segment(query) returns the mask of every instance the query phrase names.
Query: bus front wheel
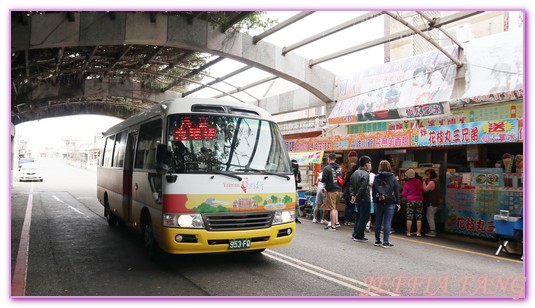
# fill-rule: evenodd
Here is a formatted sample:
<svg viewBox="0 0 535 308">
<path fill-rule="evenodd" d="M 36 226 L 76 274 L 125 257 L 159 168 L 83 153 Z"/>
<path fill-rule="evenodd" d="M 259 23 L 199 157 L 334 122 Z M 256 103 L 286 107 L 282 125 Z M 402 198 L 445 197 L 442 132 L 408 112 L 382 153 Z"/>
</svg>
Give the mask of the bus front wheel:
<svg viewBox="0 0 535 308">
<path fill-rule="evenodd" d="M 146 250 L 150 260 L 157 260 L 159 257 L 160 251 L 159 253 L 159 248 L 154 238 L 153 230 L 152 225 L 150 218 L 149 216 L 148 218 L 144 220 L 143 227 L 143 238 L 145 250 Z"/>
</svg>

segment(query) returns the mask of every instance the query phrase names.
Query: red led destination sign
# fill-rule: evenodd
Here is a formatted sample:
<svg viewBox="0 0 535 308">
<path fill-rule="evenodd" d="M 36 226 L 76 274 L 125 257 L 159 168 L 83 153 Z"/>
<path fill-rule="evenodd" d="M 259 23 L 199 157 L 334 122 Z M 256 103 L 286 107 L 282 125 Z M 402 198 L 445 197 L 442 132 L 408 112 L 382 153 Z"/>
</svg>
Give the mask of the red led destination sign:
<svg viewBox="0 0 535 308">
<path fill-rule="evenodd" d="M 179 127 L 175 131 L 175 140 L 185 141 L 186 140 L 214 140 L 216 137 L 216 128 L 208 125 L 206 117 L 202 117 L 198 118 L 199 122 L 198 125 L 194 125 L 191 120 L 189 116 L 182 118 Z"/>
</svg>

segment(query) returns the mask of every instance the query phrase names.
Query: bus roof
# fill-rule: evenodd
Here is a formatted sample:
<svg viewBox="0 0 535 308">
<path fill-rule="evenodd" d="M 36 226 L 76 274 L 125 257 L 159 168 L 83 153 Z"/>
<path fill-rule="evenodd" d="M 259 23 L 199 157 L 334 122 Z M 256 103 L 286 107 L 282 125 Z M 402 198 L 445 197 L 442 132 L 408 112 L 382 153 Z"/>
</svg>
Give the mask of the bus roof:
<svg viewBox="0 0 535 308">
<path fill-rule="evenodd" d="M 256 114 L 261 118 L 266 120 L 273 121 L 273 117 L 265 110 L 257 106 L 244 103 L 205 98 L 176 98 L 171 100 L 167 100 L 153 106 L 148 109 L 125 120 L 108 129 L 104 134 L 106 136 L 123 130 L 128 127 L 138 124 L 147 120 L 158 116 L 172 114 L 198 112 L 210 112 L 208 108 L 203 108 L 203 111 L 195 111 L 193 107 L 194 105 L 207 107 L 212 106 L 216 107 L 220 106 L 250 111 L 254 114 Z M 214 111 L 213 114 L 221 114 L 219 111 L 219 113 Z"/>
</svg>

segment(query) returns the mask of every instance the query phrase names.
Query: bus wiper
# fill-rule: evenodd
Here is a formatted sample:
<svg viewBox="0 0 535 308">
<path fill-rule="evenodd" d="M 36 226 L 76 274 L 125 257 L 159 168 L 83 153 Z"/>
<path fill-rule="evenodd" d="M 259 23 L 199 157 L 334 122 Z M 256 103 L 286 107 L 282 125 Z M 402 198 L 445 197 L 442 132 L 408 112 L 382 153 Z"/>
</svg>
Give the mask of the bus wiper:
<svg viewBox="0 0 535 308">
<path fill-rule="evenodd" d="M 218 174 L 234 178 L 240 180 L 238 181 L 242 181 L 242 177 L 239 176 L 231 172 L 218 170 L 210 170 L 209 172 L 211 173 Z M 212 177 L 213 179 L 213 176 Z"/>
<path fill-rule="evenodd" d="M 288 176 L 284 174 L 282 174 L 271 172 L 266 170 L 262 170 L 251 168 L 241 168 L 243 169 L 238 169 L 235 171 L 243 171 L 247 172 L 251 171 L 255 172 L 264 173 L 270 175 L 272 175 L 282 177 L 288 180 L 292 179 Z"/>
</svg>

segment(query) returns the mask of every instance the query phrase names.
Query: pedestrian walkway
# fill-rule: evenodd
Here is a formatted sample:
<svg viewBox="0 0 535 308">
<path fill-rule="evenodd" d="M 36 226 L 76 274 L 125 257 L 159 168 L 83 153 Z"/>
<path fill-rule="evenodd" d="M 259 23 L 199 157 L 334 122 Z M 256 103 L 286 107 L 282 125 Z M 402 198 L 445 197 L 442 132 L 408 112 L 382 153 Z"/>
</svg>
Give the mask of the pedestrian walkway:
<svg viewBox="0 0 535 308">
<path fill-rule="evenodd" d="M 390 242 L 395 245 L 392 250 L 399 246 L 403 245 L 403 242 L 409 241 L 413 243 L 420 243 L 424 245 L 439 247 L 461 251 L 463 251 L 502 258 L 521 261 L 523 246 L 519 243 L 510 243 L 508 247 L 509 253 L 502 252 L 497 257 L 495 254 L 499 244 L 497 240 L 480 238 L 450 233 L 444 232 L 439 232 L 437 237 L 428 237 L 424 236 L 420 237 L 413 236 L 408 238 L 404 232 L 395 232 L 390 235 Z M 335 230 L 340 234 L 340 240 L 351 239 L 351 234 L 353 231 L 354 226 L 342 225 Z M 375 243 L 375 232 L 372 225 L 369 233 L 366 233 L 367 242 L 371 243 Z M 324 229 L 325 225 L 314 223 L 308 219 L 302 219 L 303 223 L 312 225 Z M 382 243 L 375 246 L 382 246 Z M 296 231 L 299 232 L 299 226 Z"/>
</svg>

